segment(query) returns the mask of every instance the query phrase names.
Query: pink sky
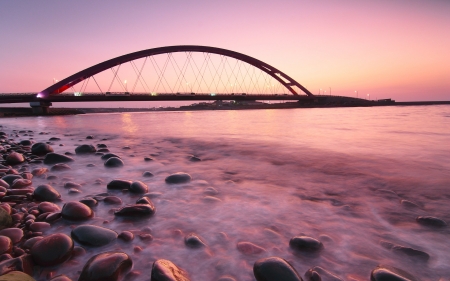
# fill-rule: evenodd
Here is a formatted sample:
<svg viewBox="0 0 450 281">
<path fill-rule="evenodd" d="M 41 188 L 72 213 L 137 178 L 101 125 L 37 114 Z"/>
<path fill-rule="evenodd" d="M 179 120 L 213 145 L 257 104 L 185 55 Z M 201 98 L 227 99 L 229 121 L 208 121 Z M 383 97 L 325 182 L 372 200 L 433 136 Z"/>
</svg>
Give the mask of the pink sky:
<svg viewBox="0 0 450 281">
<path fill-rule="evenodd" d="M 224 48 L 247 54 L 270 64 L 291 76 L 314 94 L 331 86 L 333 95 L 355 96 L 355 90 L 362 96 L 369 94 L 374 98 L 392 98 L 399 101 L 426 100 L 450 100 L 450 0 L 386 0 L 372 1 L 354 0 L 332 1 L 175 1 L 116 1 L 112 2 L 90 1 L 67 2 L 63 1 L 3 1 L 0 5 L 0 34 L 2 38 L 0 50 L 0 93 L 17 92 L 37 92 L 51 85 L 55 77 L 60 80 L 87 67 L 120 55 L 146 49 L 171 45 L 203 45 Z"/>
</svg>

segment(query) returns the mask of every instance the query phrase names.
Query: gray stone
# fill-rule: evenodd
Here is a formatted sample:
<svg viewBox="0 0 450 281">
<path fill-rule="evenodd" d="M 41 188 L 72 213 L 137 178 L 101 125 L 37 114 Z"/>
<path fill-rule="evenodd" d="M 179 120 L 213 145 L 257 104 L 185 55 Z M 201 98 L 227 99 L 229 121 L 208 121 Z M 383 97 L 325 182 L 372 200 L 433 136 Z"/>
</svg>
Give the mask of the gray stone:
<svg viewBox="0 0 450 281">
<path fill-rule="evenodd" d="M 77 242 L 85 246 L 98 247 L 104 246 L 111 243 L 117 239 L 118 235 L 115 231 L 105 228 L 99 226 L 89 225 L 80 225 L 73 229 L 71 233 L 72 238 Z"/>
</svg>

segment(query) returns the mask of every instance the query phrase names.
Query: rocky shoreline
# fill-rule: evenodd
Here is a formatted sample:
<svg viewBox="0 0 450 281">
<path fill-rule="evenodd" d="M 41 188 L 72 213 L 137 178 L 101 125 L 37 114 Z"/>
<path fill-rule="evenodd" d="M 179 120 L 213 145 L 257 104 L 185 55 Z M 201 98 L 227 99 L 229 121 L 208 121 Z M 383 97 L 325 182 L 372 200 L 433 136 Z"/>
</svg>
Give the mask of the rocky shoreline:
<svg viewBox="0 0 450 281">
<path fill-rule="evenodd" d="M 125 220 L 141 220 L 158 215 L 151 199 L 158 195 L 152 193 L 144 182 L 137 180 L 114 179 L 106 184 L 99 180 L 97 185 L 104 185 L 105 192 L 87 196 L 78 201 L 71 201 L 69 197 L 65 198 L 51 185 L 58 177 L 58 173 L 71 170 L 71 165 L 77 161 L 74 155 L 97 155 L 103 161 L 103 165 L 113 173 L 125 165 L 121 157 L 109 150 L 107 145 L 100 142 L 95 145 L 87 144 L 78 145 L 73 152 L 68 151 L 64 154 L 54 153 L 54 142 L 60 140 L 57 136 L 50 137 L 47 142 L 34 142 L 34 136 L 48 133 L 29 130 L 18 130 L 7 131 L 0 126 L 0 151 L 3 157 L 0 161 L 0 280 L 44 280 L 63 281 L 74 280 L 65 275 L 55 275 L 55 269 L 73 263 L 84 263 L 83 269 L 78 275 L 78 280 L 88 281 L 95 280 L 132 280 L 139 276 L 144 276 L 153 281 L 175 281 L 190 280 L 188 268 L 181 268 L 171 261 L 164 259 L 151 260 L 151 267 L 145 273 L 133 269 L 133 257 L 120 250 L 106 251 L 90 256 L 87 250 L 116 243 L 133 244 L 136 240 L 150 243 L 154 239 L 150 228 L 145 227 L 138 231 L 133 230 L 117 231 L 105 227 L 89 224 L 89 220 L 94 218 L 98 208 L 110 208 L 115 217 Z M 317 266 L 310 268 L 302 277 L 290 263 L 281 257 L 254 258 L 253 275 L 257 281 L 343 280 L 329 271 Z M 320 254 L 324 247 L 321 241 L 313 237 L 299 235 L 291 238 L 288 246 L 293 252 L 313 257 Z M 397 268 L 385 266 L 378 266 L 368 273 L 367 280 L 377 281 L 398 280 L 417 280 L 414 276 Z M 386 242 L 383 247 L 426 260 L 430 257 L 423 251 Z M 251 242 L 242 241 L 236 244 L 236 250 L 249 257 L 266 251 L 265 249 Z M 184 234 L 184 245 L 190 249 L 207 248 L 208 246 L 200 236 L 195 233 Z M 179 185 L 192 181 L 191 175 L 179 171 L 164 178 L 167 185 Z M 436 217 L 418 216 L 416 222 L 430 228 L 447 228 L 446 222 Z M 62 178 L 68 194 L 79 193 L 82 186 L 71 178 Z M 119 193 L 124 196 L 131 195 L 137 198 L 134 204 L 123 205 Z M 232 271 L 220 277 L 216 281 L 235 281 Z M 59 232 L 62 223 L 71 227 L 70 235 Z M 49 182 L 34 187 L 33 179 L 45 179 Z M 146 170 L 141 177 L 153 177 L 152 173 Z M 135 253 L 142 251 L 141 245 L 132 247 Z M 190 156 L 189 161 L 203 161 L 199 157 Z M 87 136 L 85 142 L 92 142 L 95 136 Z M 212 191 L 209 200 L 216 200 Z M 146 157 L 143 161 L 152 161 L 151 157 Z M 56 203 L 65 202 L 62 208 Z M 130 149 L 124 145 L 123 150 Z"/>
</svg>

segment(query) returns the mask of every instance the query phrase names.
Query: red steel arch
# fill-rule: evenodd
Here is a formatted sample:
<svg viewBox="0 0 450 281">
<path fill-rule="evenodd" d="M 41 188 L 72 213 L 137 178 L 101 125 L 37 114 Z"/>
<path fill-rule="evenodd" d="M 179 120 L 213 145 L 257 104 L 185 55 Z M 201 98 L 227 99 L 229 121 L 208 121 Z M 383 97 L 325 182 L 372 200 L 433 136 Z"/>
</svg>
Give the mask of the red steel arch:
<svg viewBox="0 0 450 281">
<path fill-rule="evenodd" d="M 84 80 L 96 74 L 115 66 L 131 61 L 149 56 L 178 52 L 197 52 L 212 53 L 231 57 L 245 62 L 263 71 L 278 81 L 290 91 L 294 95 L 299 95 L 292 87 L 296 86 L 304 92 L 307 96 L 313 97 L 314 95 L 308 90 L 296 81 L 284 73 L 272 66 L 264 62 L 244 54 L 225 49 L 207 46 L 189 45 L 179 45 L 177 46 L 169 46 L 149 49 L 127 54 L 108 60 L 85 69 L 70 76 L 58 82 L 38 93 L 38 97 L 42 97 L 42 98 L 61 93 L 67 89 Z"/>
</svg>

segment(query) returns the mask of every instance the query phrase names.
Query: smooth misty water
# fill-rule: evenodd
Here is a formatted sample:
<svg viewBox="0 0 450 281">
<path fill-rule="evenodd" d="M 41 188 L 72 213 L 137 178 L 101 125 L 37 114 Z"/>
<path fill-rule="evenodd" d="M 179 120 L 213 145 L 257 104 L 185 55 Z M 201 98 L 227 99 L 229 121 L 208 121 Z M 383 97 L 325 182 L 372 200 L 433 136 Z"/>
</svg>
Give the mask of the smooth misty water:
<svg viewBox="0 0 450 281">
<path fill-rule="evenodd" d="M 148 226 L 155 240 L 146 243 L 137 237 L 130 243 L 119 242 L 99 249 L 87 249 L 87 254 L 72 260 L 55 270 L 76 279 L 85 262 L 94 254 L 110 250 L 121 250 L 132 256 L 138 280 L 148 280 L 152 262 L 160 258 L 168 259 L 187 271 L 193 280 L 217 280 L 220 276 L 229 275 L 238 280 L 255 280 L 252 271 L 253 263 L 261 257 L 278 256 L 289 261 L 302 276 L 312 266 L 320 266 L 345 280 L 368 280 L 371 270 L 380 264 L 398 267 L 424 280 L 437 280 L 450 277 L 450 257 L 449 228 L 437 229 L 421 226 L 414 219 L 419 215 L 436 216 L 450 223 L 450 106 L 423 106 L 419 107 L 394 107 L 229 111 L 175 112 L 82 115 L 77 116 L 1 119 L 4 130 L 32 129 L 36 132 L 51 132 L 47 135 L 34 135 L 35 141 L 46 141 L 53 136 L 62 138 L 53 145 L 56 152 L 74 151 L 75 145 L 105 143 L 111 151 L 124 159 L 125 167 L 118 170 L 107 170 L 99 156 L 76 157 L 71 171 L 57 173 L 59 179 L 51 182 L 61 193 L 65 202 L 108 191 L 105 184 L 115 178 L 141 180 L 149 185 L 150 192 L 161 193 L 152 199 L 157 209 L 154 217 L 134 221 L 116 220 L 110 209 L 117 207 L 101 203 L 94 209 L 95 217 L 87 222 L 120 231 L 131 230 L 138 234 Z M 326 248 L 318 255 L 295 253 L 289 248 L 289 239 L 299 233 L 320 239 Z M 432 257 L 426 262 L 393 252 L 381 246 L 380 240 L 424 250 Z M 191 183 L 179 186 L 167 185 L 164 180 L 167 175 L 178 171 L 190 173 L 194 179 Z M 208 246 L 202 249 L 186 248 L 182 237 L 192 232 L 201 236 Z M 264 248 L 266 252 L 254 255 L 245 255 L 237 250 L 236 244 L 242 241 L 251 242 Z M 83 185 L 82 194 L 70 195 L 61 185 L 70 178 Z M 48 233 L 59 232 L 70 234 L 71 226 L 60 220 Z M 134 203 L 138 197 L 120 193 L 112 193 L 121 197 L 125 204 Z M 408 209 L 399 203 L 403 198 L 416 203 L 420 208 Z M 202 158 L 202 162 L 190 162 L 187 157 L 192 154 Z M 210 186 L 218 190 L 215 201 L 207 191 Z M 142 171 L 150 171 L 156 175 L 150 179 L 142 177 Z M 155 161 L 146 162 L 142 159 L 151 154 Z M 34 186 L 48 181 L 34 178 Z M 85 140 L 86 135 L 95 135 L 95 140 Z M 104 184 L 96 185 L 96 179 L 102 179 Z M 90 163 L 97 164 L 92 169 L 85 166 Z M 122 150 L 123 146 L 130 146 L 131 150 Z M 143 250 L 135 253 L 135 245 Z M 22 135 L 16 140 L 27 139 Z"/>
</svg>

